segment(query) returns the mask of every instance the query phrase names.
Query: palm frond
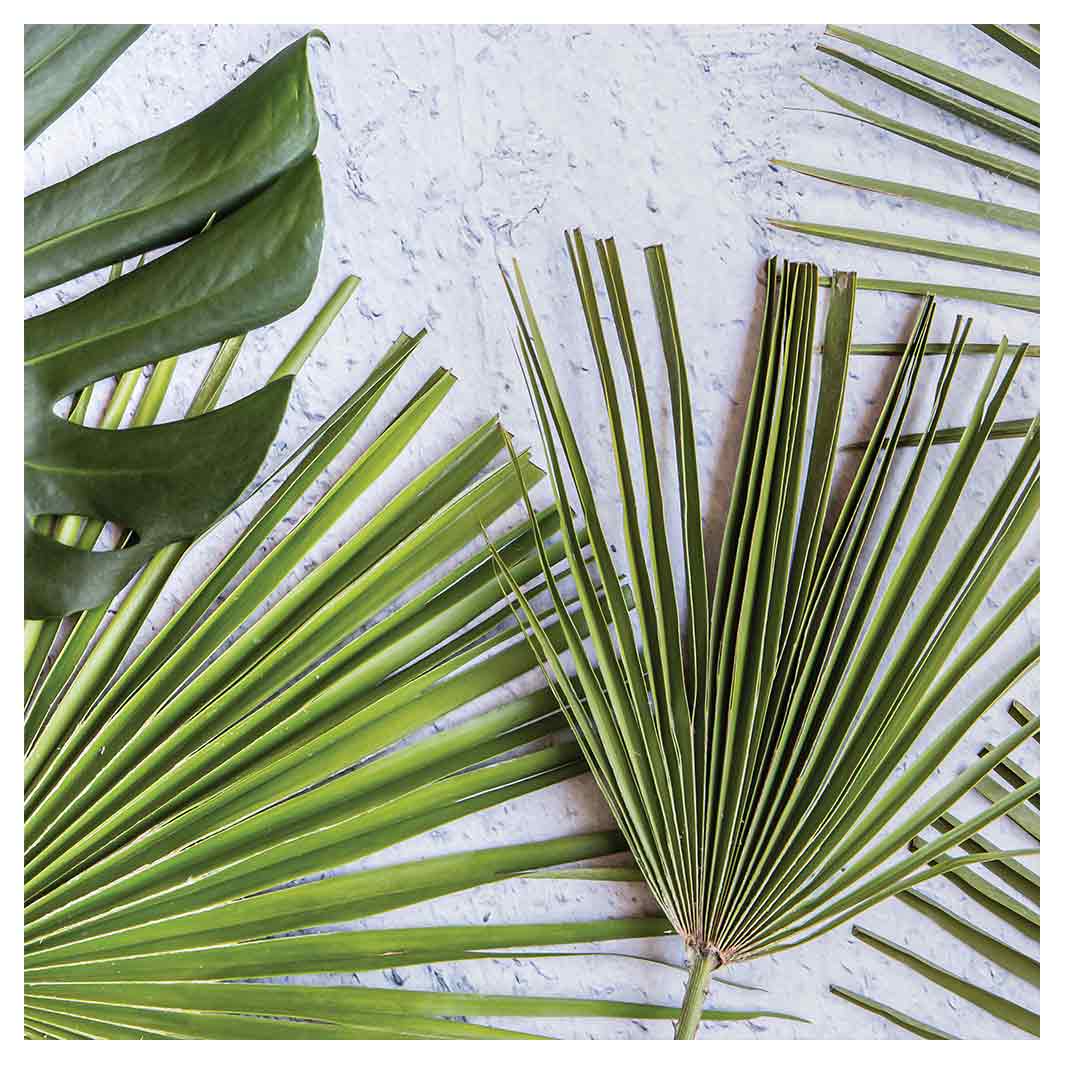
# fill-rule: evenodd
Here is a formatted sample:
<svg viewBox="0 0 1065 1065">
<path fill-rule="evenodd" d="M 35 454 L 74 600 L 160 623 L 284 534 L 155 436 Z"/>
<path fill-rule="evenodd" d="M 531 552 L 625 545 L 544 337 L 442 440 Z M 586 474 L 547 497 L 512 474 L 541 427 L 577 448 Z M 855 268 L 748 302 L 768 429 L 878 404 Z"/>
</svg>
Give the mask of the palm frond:
<svg viewBox="0 0 1065 1065">
<path fill-rule="evenodd" d="M 867 1011 L 880 1016 L 899 1027 L 921 1038 L 932 1040 L 947 1040 L 956 1038 L 897 1009 L 854 991 L 837 985 L 830 985 L 830 992 L 843 999 Z"/>
<path fill-rule="evenodd" d="M 1040 891 L 1039 876 L 1021 862 L 1010 859 L 1001 861 L 988 860 L 984 863 L 987 870 L 1014 890 L 1038 906 L 1040 902 Z M 988 855 L 998 849 L 992 842 L 978 832 L 960 843 L 960 847 L 968 853 Z M 932 825 L 938 831 L 948 831 L 957 828 L 960 822 L 951 814 L 946 813 Z"/>
<path fill-rule="evenodd" d="M 902 355 L 907 345 L 890 341 L 878 343 L 856 343 L 851 346 L 851 355 Z M 969 343 L 961 346 L 960 352 L 963 356 L 984 355 L 995 355 L 1000 345 L 983 343 Z M 925 355 L 947 355 L 953 346 L 944 343 L 927 343 L 925 347 Z M 1040 345 L 1024 344 L 1026 357 L 1039 357 L 1041 352 Z M 1005 355 L 1012 356 L 1019 350 L 1019 345 L 1006 345 Z"/>
<path fill-rule="evenodd" d="M 629 612 L 576 436 L 519 268 L 507 283 L 516 317 L 518 344 L 562 520 L 564 549 L 588 631 L 565 623 L 561 630 L 571 669 L 505 560 L 496 556 L 529 635 L 641 874 L 690 953 L 690 982 L 677 1037 L 693 1036 L 710 974 L 719 967 L 797 946 L 853 918 L 887 897 L 979 861 L 1013 859 L 1013 852 L 945 857 L 946 852 L 1036 793 L 1039 781 L 1024 784 L 908 856 L 896 854 L 1039 728 L 1035 718 L 915 807 L 917 795 L 972 725 L 1037 662 L 1037 648 L 1022 654 L 911 761 L 906 757 L 957 684 L 1035 599 L 1039 575 L 1024 580 L 971 638 L 967 628 L 1038 512 L 1040 427 L 1034 422 L 1000 486 L 959 543 L 944 536 L 1025 353 L 1007 358 L 1004 340 L 984 378 L 956 451 L 912 531 L 904 532 L 970 328 L 959 320 L 937 380 L 927 427 L 894 501 L 889 501 L 888 479 L 900 466 L 902 428 L 919 385 L 935 302 L 927 297 L 842 507 L 831 519 L 828 510 L 857 288 L 853 274 L 835 275 L 830 295 L 812 441 L 807 447 L 819 276 L 813 265 L 770 262 L 758 360 L 715 577 L 706 559 L 687 371 L 665 255 L 660 246 L 645 250 L 645 264 L 668 373 L 682 542 L 667 542 L 663 470 L 617 250 L 612 239 L 595 243 L 637 429 L 636 459 L 630 459 L 623 411 L 587 250 L 579 231 L 566 239 L 609 418 L 635 611 Z M 906 611 L 937 550 L 949 551 L 947 567 L 913 620 Z M 550 571 L 545 537 L 535 533 L 545 580 L 557 612 L 566 604 L 562 586 Z M 568 526 L 571 503 L 584 515 L 592 553 L 586 560 Z M 646 486 L 646 512 L 641 515 L 634 484 L 637 464 Z M 603 597 L 593 596 L 592 564 L 601 578 Z M 676 571 L 683 573 L 683 598 L 673 591 Z"/>
<path fill-rule="evenodd" d="M 872 178 L 824 168 L 800 164 L 781 159 L 771 159 L 771 165 L 785 168 L 804 175 L 848 187 L 909 199 L 945 210 L 1033 231 L 1039 231 L 1039 217 L 1037 213 L 987 201 L 879 178 Z"/>
<path fill-rule="evenodd" d="M 988 440 L 1015 439 L 1022 439 L 1027 436 L 1035 421 L 1034 417 L 1033 418 L 1005 419 L 994 424 L 988 435 Z M 935 431 L 931 441 L 933 445 L 959 443 L 964 435 L 966 426 L 952 426 Z M 924 438 L 924 433 L 905 433 L 898 440 L 898 447 L 915 447 L 921 444 Z M 847 444 L 841 449 L 845 451 L 863 451 L 870 442 L 866 439 Z"/>
<path fill-rule="evenodd" d="M 966 285 L 954 285 L 928 281 L 913 281 L 905 279 L 889 279 L 864 277 L 858 276 L 854 287 L 859 290 L 897 293 L 922 297 L 928 295 L 937 296 L 947 299 L 974 301 L 990 305 L 1036 313 L 1040 312 L 1040 299 L 1038 295 Z M 824 287 L 830 287 L 832 278 L 820 278 L 820 284 Z"/>
<path fill-rule="evenodd" d="M 955 868 L 951 870 L 944 869 L 944 876 L 982 908 L 1033 941 L 1038 941 L 1040 934 L 1040 916 L 1038 912 L 999 887 L 976 869 Z M 986 864 L 990 867 L 1003 861 L 999 852 L 970 851 L 971 855 L 982 865 Z M 917 835 L 909 846 L 915 853 L 928 845 L 926 840 Z M 941 863 L 941 859 L 936 858 L 931 864 Z M 958 840 L 959 845 L 963 845 L 964 841 Z"/>
<path fill-rule="evenodd" d="M 859 926 L 854 926 L 853 933 L 858 940 L 871 946 L 925 978 L 975 1005 L 1008 1024 L 1032 1035 L 1039 1036 L 1039 1019 L 1038 1015 L 1007 998 L 980 987 L 956 975 L 902 946 Z"/>
<path fill-rule="evenodd" d="M 26 709 L 25 1018 L 33 1038 L 508 1038 L 523 1033 L 457 1020 L 457 1016 L 677 1018 L 677 1008 L 644 1003 L 240 982 L 398 969 L 440 962 L 523 956 L 553 946 L 664 936 L 672 929 L 662 916 L 541 924 L 330 930 L 446 895 L 623 851 L 624 837 L 608 831 L 498 847 L 317 877 L 467 816 L 587 771 L 550 689 L 510 699 L 439 731 L 425 729 L 534 668 L 538 661 L 505 601 L 494 561 L 502 558 L 530 598 L 542 591 L 541 558 L 565 575 L 559 508 L 547 506 L 471 555 L 467 550 L 542 474 L 526 454 L 487 471 L 510 441 L 496 419 L 489 419 L 392 496 L 326 559 L 264 610 L 280 585 L 405 450 L 447 397 L 456 378 L 438 369 L 294 522 L 302 497 L 334 466 L 419 346 L 422 335 L 399 337 L 358 389 L 248 501 L 260 504 L 229 551 L 132 661 L 121 664 L 187 547 L 164 550 L 113 613 L 94 609 L 52 634 Z M 355 286 L 345 282 L 280 365 L 286 374 L 306 358 Z M 537 614 L 548 639 L 564 647 L 563 627 L 588 632 L 579 602 Z M 214 403 L 240 346 L 232 343 L 209 367 L 195 402 Z M 717 1008 L 704 1012 L 710 1022 L 793 1016 L 762 1008 Z M 566 528 L 580 551 L 588 536 L 566 519 Z"/>
<path fill-rule="evenodd" d="M 984 24 L 975 24 L 976 28 L 1032 65 L 1038 68 L 1040 64 L 1040 49 L 1037 44 L 1016 33 L 1004 25 Z"/>
<path fill-rule="evenodd" d="M 818 51 L 903 95 L 919 101 L 940 112 L 999 137 L 1024 153 L 1040 152 L 1039 103 L 963 70 L 860 32 L 829 25 L 826 36 L 856 47 L 892 65 L 886 67 L 826 44 L 818 44 Z M 1039 275 L 1039 257 L 1003 246 L 999 232 L 989 233 L 987 240 L 976 244 L 787 218 L 772 221 L 772 225 L 820 239 L 862 245 L 933 260 L 950 260 L 986 268 Z M 771 163 L 809 178 L 884 196 L 907 200 L 992 223 L 1039 232 L 1039 212 L 1011 204 L 984 201 L 965 194 L 968 189 L 936 189 L 892 180 L 890 176 L 871 176 L 776 159 Z M 803 81 L 838 108 L 840 114 L 980 170 L 1006 178 L 1009 182 L 1038 190 L 1040 171 L 1026 159 L 977 147 L 968 138 L 956 139 L 901 121 L 883 111 L 868 107 L 806 77 Z M 937 295 L 1038 312 L 1038 296 L 968 285 L 946 285 L 933 281 L 864 279 L 864 287 L 887 291 Z M 977 26 L 1025 62 L 1039 68 L 1039 49 L 1025 38 L 1001 26 Z M 919 76 L 921 81 L 900 73 L 897 67 Z"/>
<path fill-rule="evenodd" d="M 879 41 L 867 35 L 835 25 L 829 25 L 826 30 L 827 35 L 861 47 L 879 56 L 947 87 L 982 104 L 1015 117 L 1034 126 L 1039 126 L 1040 111 L 1038 102 L 940 62 L 932 60 L 906 49 Z"/>
<path fill-rule="evenodd" d="M 1010 716 L 1019 724 L 1025 725 L 1034 720 L 1034 715 L 1029 709 L 1019 702 L 1014 700 L 1009 709 Z M 1033 737 L 1036 743 L 1040 743 L 1040 736 L 1037 731 Z"/>
<path fill-rule="evenodd" d="M 917 891 L 904 891 L 898 897 L 909 906 L 930 919 L 940 927 L 984 957 L 1036 987 L 1040 984 L 1040 969 L 1038 961 L 950 911 L 925 894 Z"/>
<path fill-rule="evenodd" d="M 918 890 L 909 889 L 898 893 L 899 900 L 990 964 L 992 974 L 1009 973 L 1033 987 L 1040 987 L 1040 964 L 1037 958 L 955 912 L 951 907 Z M 1039 1035 L 1039 1016 L 1010 997 L 991 991 L 894 942 L 856 925 L 853 930 L 855 937 L 951 993 L 956 994 L 1009 1025 L 1035 1035 Z M 946 873 L 959 889 L 993 917 L 1002 920 L 1029 939 L 1039 940 L 1039 914 L 970 867 Z M 1002 856 L 994 844 L 978 833 L 960 842 L 960 847 L 1010 888 L 1039 904 L 1039 874 L 1014 858 Z M 832 986 L 831 990 L 861 1007 L 877 1013 L 896 1024 L 924 1038 L 953 1038 L 874 1000 Z M 960 822 L 951 813 L 944 813 L 933 825 L 939 832 L 954 832 Z M 922 850 L 928 844 L 919 836 L 911 842 L 911 850 Z M 986 745 L 981 750 L 981 756 L 991 748 Z M 938 857 L 933 864 L 944 861 Z"/>
</svg>

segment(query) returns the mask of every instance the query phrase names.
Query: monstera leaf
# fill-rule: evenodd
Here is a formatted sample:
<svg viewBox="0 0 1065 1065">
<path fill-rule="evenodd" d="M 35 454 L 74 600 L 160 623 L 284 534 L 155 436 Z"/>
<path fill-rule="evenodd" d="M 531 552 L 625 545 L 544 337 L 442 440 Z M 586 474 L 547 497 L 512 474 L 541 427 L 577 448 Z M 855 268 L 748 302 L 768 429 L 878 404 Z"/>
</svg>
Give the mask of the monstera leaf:
<svg viewBox="0 0 1065 1065">
<path fill-rule="evenodd" d="M 86 427 L 53 413 L 57 401 L 101 380 L 249 331 L 286 315 L 306 300 L 316 276 L 323 229 L 321 185 L 313 150 L 318 131 L 306 54 L 311 34 L 287 48 L 214 106 L 176 128 L 125 150 L 25 200 L 25 288 L 29 295 L 111 263 L 191 238 L 145 266 L 25 323 L 25 616 L 54 617 L 106 603 L 165 544 L 192 539 L 230 506 L 261 464 L 285 409 L 291 378 L 281 375 L 260 391 L 224 409 L 167 425 L 112 431 Z M 70 104 L 107 68 L 102 56 L 139 35 L 129 28 L 112 38 L 72 33 L 48 54 L 36 29 L 27 32 L 27 93 L 34 89 L 37 129 L 46 124 L 44 97 Z M 116 523 L 134 534 L 124 551 L 88 552 L 45 535 L 40 519 L 63 514 Z M 47 94 L 39 79 L 54 82 Z"/>
<path fill-rule="evenodd" d="M 148 28 L 144 25 L 115 24 L 111 25 L 34 25 L 25 28 L 24 97 L 24 143 L 28 145 L 93 85 L 119 56 Z"/>
</svg>

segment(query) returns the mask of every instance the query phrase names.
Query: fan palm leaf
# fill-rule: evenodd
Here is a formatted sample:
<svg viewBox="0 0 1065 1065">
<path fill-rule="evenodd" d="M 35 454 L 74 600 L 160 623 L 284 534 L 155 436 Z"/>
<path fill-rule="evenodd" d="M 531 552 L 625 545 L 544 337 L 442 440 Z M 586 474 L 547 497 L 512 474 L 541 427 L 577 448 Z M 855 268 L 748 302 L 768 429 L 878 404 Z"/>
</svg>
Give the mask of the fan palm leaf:
<svg viewBox="0 0 1065 1065">
<path fill-rule="evenodd" d="M 850 273 L 833 277 L 812 435 L 807 447 L 806 409 L 811 394 L 818 279 L 813 265 L 770 262 L 758 360 L 717 567 L 712 580 L 703 537 L 693 416 L 679 326 L 663 249 L 647 248 L 645 260 L 668 376 L 682 535 L 679 552 L 683 599 L 674 591 L 676 549 L 666 537 L 663 471 L 617 249 L 612 239 L 595 242 L 638 433 L 637 459 L 630 460 L 622 409 L 587 249 L 578 231 L 566 241 L 609 416 L 635 612 L 630 614 L 571 422 L 519 268 L 508 285 L 518 325 L 518 346 L 544 443 L 567 558 L 588 633 L 560 618 L 570 668 L 514 576 L 509 585 L 525 626 L 643 877 L 689 951 L 690 982 L 677 1037 L 693 1036 L 711 973 L 722 966 L 801 945 L 902 890 L 988 857 L 969 854 L 928 863 L 1034 794 L 1038 781 L 1019 788 L 908 856 L 896 854 L 1038 728 L 1036 718 L 913 808 L 919 792 L 970 727 L 1035 664 L 1038 649 L 1026 651 L 893 778 L 940 705 L 1038 594 L 1038 574 L 1024 581 L 968 641 L 966 630 L 1038 511 L 1040 427 L 1034 422 L 1000 486 L 951 555 L 947 567 L 912 622 L 905 613 L 944 535 L 1025 351 L 1007 357 L 1005 340 L 987 372 L 952 460 L 912 532 L 906 524 L 969 330 L 960 320 L 938 378 L 929 423 L 894 501 L 889 501 L 888 476 L 901 466 L 899 443 L 906 414 L 918 387 L 935 301 L 926 299 L 839 514 L 830 520 L 828 504 L 841 415 L 856 289 Z M 557 609 L 566 602 L 542 537 L 537 536 L 544 576 Z M 573 502 L 586 520 L 588 559 L 569 513 Z M 637 465 L 646 486 L 646 509 L 639 507 L 634 482 Z"/>
<path fill-rule="evenodd" d="M 830 992 L 847 1001 L 887 1020 L 910 1033 L 929 1040 L 948 1040 L 954 1037 L 901 1011 L 855 991 L 835 985 L 830 985 Z"/>
<path fill-rule="evenodd" d="M 918 954 L 888 939 L 856 925 L 852 932 L 858 940 L 871 946 L 923 977 L 979 1007 L 998 1019 L 1031 1035 L 1039 1036 L 1039 1018 L 1037 1014 L 1006 997 L 999 995 L 960 977 L 937 965 Z"/>
<path fill-rule="evenodd" d="M 51 655 L 31 689 L 26 728 L 25 1023 L 30 1038 L 506 1038 L 522 1033 L 456 1020 L 457 1016 L 675 1019 L 679 1011 L 666 1005 L 566 998 L 517 997 L 239 981 L 390 970 L 439 962 L 503 958 L 556 945 L 663 936 L 671 927 L 661 916 L 539 924 L 331 929 L 457 892 L 622 851 L 622 836 L 604 832 L 487 848 L 314 878 L 456 820 L 587 771 L 551 691 L 533 691 L 426 736 L 425 729 L 529 671 L 537 661 L 506 603 L 493 560 L 502 557 L 533 596 L 542 585 L 539 537 L 564 571 L 557 507 L 548 507 L 440 572 L 521 498 L 523 482 L 542 476 L 526 455 L 487 471 L 508 443 L 497 419 L 489 419 L 408 483 L 287 593 L 272 602 L 279 585 L 407 448 L 456 383 L 450 372 L 436 370 L 288 530 L 294 508 L 351 443 L 419 345 L 421 335 L 399 337 L 362 385 L 254 495 L 260 506 L 229 551 L 140 652 L 123 665 L 142 623 L 188 548 L 165 549 L 114 612 L 89 611 L 54 635 Z M 280 365 L 288 371 L 305 359 L 355 287 L 349 278 Z M 205 407 L 214 402 L 236 354 L 224 344 L 197 394 Z M 722 1021 L 787 1015 L 761 1009 L 708 1009 L 706 1019 Z M 541 617 L 562 647 L 561 620 L 550 606 Z M 564 622 L 585 630 L 580 604 L 569 604 Z"/>
</svg>

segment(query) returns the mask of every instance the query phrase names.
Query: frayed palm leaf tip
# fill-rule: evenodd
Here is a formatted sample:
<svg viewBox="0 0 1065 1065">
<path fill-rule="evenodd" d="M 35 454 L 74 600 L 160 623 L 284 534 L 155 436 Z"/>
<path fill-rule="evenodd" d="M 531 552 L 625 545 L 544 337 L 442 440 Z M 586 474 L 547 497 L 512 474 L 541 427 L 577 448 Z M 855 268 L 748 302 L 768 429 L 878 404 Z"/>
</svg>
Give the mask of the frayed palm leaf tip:
<svg viewBox="0 0 1065 1065">
<path fill-rule="evenodd" d="M 715 576 L 704 543 L 695 424 L 678 319 L 664 249 L 649 247 L 644 257 L 666 367 L 672 417 L 669 466 L 659 444 L 615 241 L 594 244 L 629 395 L 623 404 L 588 251 L 579 231 L 566 238 L 610 425 L 634 610 L 628 605 L 588 472 L 519 268 L 507 286 L 516 316 L 519 353 L 540 428 L 569 567 L 588 632 L 563 624 L 564 649 L 546 632 L 515 579 L 507 583 L 546 673 L 643 877 L 687 949 L 691 977 L 676 1035 L 691 1038 L 714 970 L 806 943 L 899 891 L 970 862 L 989 860 L 985 853 L 927 863 L 1028 798 L 1038 781 L 1016 790 L 910 855 L 904 846 L 1039 727 L 1036 717 L 911 811 L 911 801 L 974 722 L 1038 660 L 1035 647 L 1016 658 L 976 701 L 914 754 L 914 744 L 956 685 L 1038 595 L 1038 573 L 1031 574 L 970 637 L 969 626 L 1038 510 L 1039 426 L 1032 424 L 1000 486 L 960 536 L 944 537 L 948 523 L 967 520 L 957 505 L 1021 361 L 1002 344 L 977 391 L 970 418 L 945 472 L 936 471 L 930 498 L 907 523 L 969 331 L 960 321 L 933 387 L 933 405 L 921 443 L 897 463 L 903 424 L 923 384 L 922 367 L 935 301 L 926 298 L 838 514 L 829 515 L 856 291 L 854 274 L 833 276 L 819 374 L 813 374 L 819 276 L 814 265 L 770 262 L 756 369 Z M 910 609 L 935 553 L 946 552 L 950 561 L 916 614 Z M 667 486 L 676 483 L 681 543 L 667 542 Z M 567 602 L 540 541 L 544 579 L 558 610 Z M 572 503 L 586 521 L 588 559 L 570 516 Z M 624 427 L 629 416 L 637 428 L 634 448 Z M 674 592 L 677 571 L 683 572 L 684 595 Z M 811 433 L 806 410 L 816 391 Z"/>
</svg>

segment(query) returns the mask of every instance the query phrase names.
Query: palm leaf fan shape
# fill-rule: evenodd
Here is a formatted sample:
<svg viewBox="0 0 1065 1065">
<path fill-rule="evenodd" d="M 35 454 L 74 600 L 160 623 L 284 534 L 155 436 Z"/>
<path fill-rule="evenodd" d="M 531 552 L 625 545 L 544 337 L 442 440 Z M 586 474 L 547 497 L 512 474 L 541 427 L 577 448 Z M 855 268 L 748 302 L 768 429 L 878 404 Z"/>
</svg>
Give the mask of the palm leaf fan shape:
<svg viewBox="0 0 1065 1065">
<path fill-rule="evenodd" d="M 668 376 L 682 537 L 678 554 L 666 535 L 664 473 L 618 254 L 613 239 L 595 242 L 639 438 L 633 458 L 587 249 L 578 231 L 567 242 L 609 420 L 635 612 L 626 602 L 575 434 L 520 272 L 508 284 L 517 320 L 519 350 L 543 437 L 568 563 L 589 632 L 560 618 L 571 670 L 515 580 L 510 585 L 519 613 L 645 881 L 687 947 L 691 971 L 677 1038 L 692 1038 L 714 969 L 803 944 L 899 891 L 982 858 L 971 855 L 926 864 L 1026 799 L 1039 784 L 1026 784 L 910 855 L 896 853 L 1039 727 L 1025 725 L 912 810 L 910 802 L 981 713 L 1037 661 L 1035 648 L 1011 663 L 982 696 L 898 772 L 939 705 L 1037 595 L 1038 574 L 1025 580 L 969 640 L 965 631 L 1038 510 L 1039 427 L 1033 424 L 1000 487 L 956 546 L 943 536 L 1025 351 L 1006 358 L 1004 341 L 978 392 L 966 432 L 911 532 L 907 521 L 969 329 L 959 322 L 939 375 L 923 444 L 911 452 L 897 497 L 889 501 L 888 479 L 902 464 L 897 442 L 918 385 L 935 302 L 927 297 L 839 513 L 830 520 L 828 508 L 856 290 L 852 273 L 833 277 L 811 443 L 806 445 L 819 279 L 813 265 L 770 262 L 757 366 L 715 578 L 711 579 L 703 537 L 694 424 L 684 355 L 664 250 L 647 248 L 645 260 Z M 948 565 L 912 621 L 905 614 L 939 546 L 952 551 Z M 545 578 L 558 608 L 566 601 L 540 538 Z M 586 561 L 569 510 L 572 501 L 583 515 L 591 557 Z M 646 506 L 638 501 L 636 470 L 643 476 Z M 673 589 L 678 566 L 684 577 L 683 596 Z"/>
<path fill-rule="evenodd" d="M 825 32 L 831 43 L 818 44 L 818 51 L 844 64 L 872 80 L 968 126 L 1003 140 L 1007 154 L 973 146 L 971 135 L 959 140 L 899 120 L 891 115 L 859 103 L 806 77 L 803 81 L 841 110 L 833 112 L 964 164 L 976 172 L 990 173 L 1004 179 L 1011 192 L 1007 198 L 1022 203 L 1032 200 L 1038 209 L 1040 129 L 1039 103 L 961 69 L 846 27 L 829 25 Z M 791 219 L 770 219 L 778 228 L 826 240 L 882 249 L 934 260 L 946 260 L 1014 274 L 1039 275 L 1039 261 L 1016 236 L 1003 239 L 1003 231 L 1039 231 L 1039 210 L 970 196 L 966 187 L 943 189 L 908 184 L 886 176 L 872 176 L 774 158 L 771 164 L 816 180 L 926 206 L 949 214 L 974 217 L 987 225 L 987 240 L 977 244 L 869 229 L 856 225 L 838 225 Z M 861 277 L 856 284 L 861 288 L 964 299 L 1033 312 L 1039 311 L 1039 294 L 1008 289 L 949 284 L 934 280 Z M 1001 26 L 983 25 L 975 27 L 1009 50 L 1038 87 L 1039 47 L 1026 37 Z M 836 41 L 857 48 L 889 65 L 885 66 L 836 47 Z"/>
<path fill-rule="evenodd" d="M 118 669 L 185 549 L 147 568 L 113 614 L 89 611 L 61 633 L 28 705 L 25 819 L 25 1025 L 30 1038 L 505 1038 L 521 1034 L 456 1017 L 676 1017 L 666 1005 L 580 999 L 437 993 L 324 984 L 316 974 L 359 973 L 512 955 L 513 951 L 668 934 L 671 926 L 660 917 L 522 924 L 325 930 L 500 880 L 621 851 L 625 841 L 611 831 L 379 865 L 320 879 L 316 875 L 388 850 L 390 846 L 587 771 L 550 690 L 533 691 L 429 734 L 425 729 L 537 666 L 499 584 L 493 551 L 534 596 L 543 583 L 537 531 L 564 570 L 557 508 L 549 506 L 465 558 L 453 558 L 522 498 L 522 480 L 542 476 L 526 455 L 499 466 L 506 437 L 491 417 L 392 495 L 325 559 L 277 599 L 279 586 L 391 466 L 444 401 L 456 379 L 443 369 L 429 375 L 395 416 L 335 474 L 336 465 L 417 348 L 421 335 L 400 336 L 359 388 L 298 451 L 230 549 L 143 650 Z M 355 286 L 349 280 L 329 302 L 284 362 L 305 358 Z M 755 1008 L 708 1011 L 721 1021 L 776 1015 Z M 334 481 L 308 510 L 299 501 L 325 473 Z M 210 397 L 223 374 L 216 360 L 200 393 Z M 269 982 L 273 977 L 312 982 L 298 986 Z M 579 604 L 571 604 L 573 624 L 583 627 Z M 552 607 L 542 619 L 557 634 Z"/>
</svg>

